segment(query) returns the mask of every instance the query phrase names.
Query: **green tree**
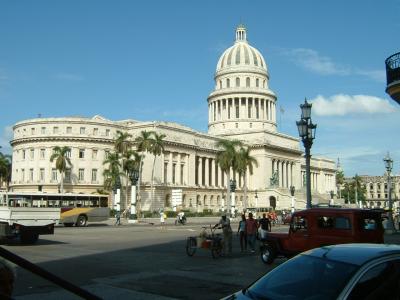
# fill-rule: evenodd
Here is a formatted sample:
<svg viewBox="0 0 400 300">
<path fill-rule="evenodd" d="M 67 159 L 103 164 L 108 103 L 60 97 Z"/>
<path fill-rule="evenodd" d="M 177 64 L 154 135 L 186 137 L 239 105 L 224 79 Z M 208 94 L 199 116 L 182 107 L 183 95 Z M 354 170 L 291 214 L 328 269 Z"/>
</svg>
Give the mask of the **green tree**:
<svg viewBox="0 0 400 300">
<path fill-rule="evenodd" d="M 256 158 L 250 155 L 250 151 L 249 147 L 241 147 L 238 153 L 237 170 L 238 174 L 243 178 L 244 186 L 243 184 L 244 190 L 244 210 L 247 209 L 248 204 L 247 199 L 247 170 L 251 176 L 253 173 L 253 166 L 258 167 L 258 162 Z"/>
<path fill-rule="evenodd" d="M 345 179 L 344 188 L 342 194 L 344 199 L 346 203 L 358 204 L 360 200 L 364 204 L 366 200 L 366 188 L 364 184 L 362 182 L 361 178 L 356 174 L 353 178 L 346 180 Z"/>
<path fill-rule="evenodd" d="M 104 161 L 103 160 L 103 165 L 108 165 L 108 167 L 103 171 L 104 181 L 104 188 L 109 191 L 110 191 L 115 187 L 118 182 L 120 182 L 120 176 L 124 174 L 120 171 L 121 166 L 119 153 L 115 152 L 111 152 L 111 154 L 110 152 Z"/>
<path fill-rule="evenodd" d="M 341 187 L 343 186 L 344 182 L 344 174 L 343 170 L 338 170 L 336 173 L 336 183 L 338 187 L 338 195 L 339 193 L 338 197 L 341 198 L 342 194 L 341 196 Z"/>
<path fill-rule="evenodd" d="M 130 175 L 134 170 L 138 170 L 139 169 L 140 161 L 140 156 L 136 151 L 132 150 L 127 150 L 122 156 L 122 169 L 126 178 L 127 182 L 126 187 L 126 207 L 130 206 L 129 205 L 128 195 L 128 191 L 130 179 Z"/>
<path fill-rule="evenodd" d="M 228 214 L 230 217 L 231 211 L 230 187 L 230 170 L 232 169 L 235 174 L 237 169 L 238 157 L 237 152 L 238 154 L 238 149 L 244 145 L 240 141 L 234 140 L 233 141 L 229 140 L 219 140 L 216 146 L 223 149 L 217 153 L 216 160 L 221 169 L 226 175 L 227 180 L 226 184 L 227 190 L 226 196 L 227 194 L 227 206 Z"/>
<path fill-rule="evenodd" d="M 136 137 L 135 141 L 137 144 L 137 150 L 140 154 L 139 176 L 138 181 L 138 196 L 137 207 L 137 211 L 138 219 L 141 215 L 141 192 L 140 194 L 141 181 L 143 165 L 143 161 L 145 154 L 146 153 L 151 151 L 151 149 L 153 142 L 152 135 L 152 131 L 141 131 L 140 136 Z"/>
<path fill-rule="evenodd" d="M 132 136 L 132 135 L 126 132 L 122 132 L 118 130 L 117 132 L 117 136 L 114 142 L 114 147 L 116 152 L 120 155 L 122 162 L 121 161 L 122 168 L 124 172 L 125 182 L 125 210 L 128 206 L 128 198 L 129 180 L 129 176 L 128 172 L 125 167 L 125 161 L 130 159 L 130 157 L 132 154 L 131 150 L 132 146 L 132 141 L 130 140 Z"/>
<path fill-rule="evenodd" d="M 4 154 L 0 152 L 0 184 L 5 181 L 6 187 L 7 192 L 9 188 L 9 182 L 11 181 L 12 163 L 12 159 L 11 155 Z"/>
<path fill-rule="evenodd" d="M 53 148 L 53 153 L 50 158 L 50 162 L 52 162 L 55 160 L 56 165 L 56 169 L 60 172 L 61 175 L 60 186 L 61 193 L 64 193 L 64 185 L 63 187 L 64 180 L 64 176 L 66 169 L 67 171 L 68 166 L 72 167 L 72 164 L 69 157 L 71 150 L 71 148 L 66 146 L 61 147 L 57 146 Z"/>
<path fill-rule="evenodd" d="M 153 191 L 154 183 L 154 175 L 155 163 L 156 157 L 161 155 L 164 151 L 164 138 L 167 136 L 163 134 L 158 134 L 155 132 L 153 132 L 153 140 L 151 144 L 150 152 L 154 155 L 152 168 L 151 181 L 151 205 L 153 204 L 154 198 L 154 189 Z"/>
</svg>

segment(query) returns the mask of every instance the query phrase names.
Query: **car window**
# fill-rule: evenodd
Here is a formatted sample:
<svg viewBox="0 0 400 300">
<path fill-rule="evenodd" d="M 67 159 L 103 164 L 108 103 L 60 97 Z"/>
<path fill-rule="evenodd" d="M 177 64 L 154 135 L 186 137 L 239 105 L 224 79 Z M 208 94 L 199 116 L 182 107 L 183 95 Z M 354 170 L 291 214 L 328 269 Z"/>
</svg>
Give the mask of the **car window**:
<svg viewBox="0 0 400 300">
<path fill-rule="evenodd" d="M 351 229 L 351 223 L 349 219 L 350 218 L 342 217 L 323 216 L 319 216 L 318 218 L 317 216 L 317 224 L 318 228 L 325 229 Z"/>
<path fill-rule="evenodd" d="M 303 299 L 323 300 L 336 299 L 351 276 L 356 269 L 354 265 L 306 255 L 300 255 L 292 259 L 281 265 L 263 277 L 248 288 L 248 296 L 252 299 L 288 299 L 292 300 Z"/>
<path fill-rule="evenodd" d="M 336 217 L 335 222 L 335 228 L 338 229 L 351 229 L 351 223 L 349 218 L 343 217 Z"/>
<path fill-rule="evenodd" d="M 399 260 L 382 263 L 373 267 L 366 272 L 359 280 L 354 287 L 348 298 L 349 299 L 380 299 L 378 300 L 386 299 L 384 300 L 399 299 L 400 297 L 400 260 Z"/>
<path fill-rule="evenodd" d="M 362 229 L 367 230 L 374 230 L 378 228 L 378 225 L 375 219 L 371 218 L 363 218 L 361 222 L 362 228 Z"/>
<path fill-rule="evenodd" d="M 294 231 L 307 231 L 307 220 L 305 216 L 294 216 L 292 220 L 292 227 Z"/>
</svg>

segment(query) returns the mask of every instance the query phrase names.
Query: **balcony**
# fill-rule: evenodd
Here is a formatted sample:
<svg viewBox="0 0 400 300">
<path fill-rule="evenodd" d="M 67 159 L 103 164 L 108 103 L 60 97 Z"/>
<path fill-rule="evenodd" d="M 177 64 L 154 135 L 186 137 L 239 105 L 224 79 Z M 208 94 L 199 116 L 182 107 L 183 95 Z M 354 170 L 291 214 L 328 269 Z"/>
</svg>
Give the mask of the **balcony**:
<svg viewBox="0 0 400 300">
<path fill-rule="evenodd" d="M 386 59 L 385 62 L 386 67 L 387 83 L 386 91 L 391 97 L 395 101 L 400 104 L 400 52 L 399 52 L 395 54 L 394 54 Z"/>
</svg>

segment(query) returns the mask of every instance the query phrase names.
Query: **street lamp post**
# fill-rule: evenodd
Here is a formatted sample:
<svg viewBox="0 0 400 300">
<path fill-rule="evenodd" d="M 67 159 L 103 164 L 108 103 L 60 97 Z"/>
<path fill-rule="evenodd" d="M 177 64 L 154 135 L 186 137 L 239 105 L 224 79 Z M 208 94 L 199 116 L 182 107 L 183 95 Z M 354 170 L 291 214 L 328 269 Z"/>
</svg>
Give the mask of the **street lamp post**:
<svg viewBox="0 0 400 300">
<path fill-rule="evenodd" d="M 230 213 L 229 211 L 230 217 L 235 216 L 235 198 L 236 184 L 236 180 L 232 179 L 234 180 L 230 180 L 230 186 L 231 198 Z M 230 199 L 226 200 L 229 201 L 229 200 Z"/>
<path fill-rule="evenodd" d="M 387 153 L 387 154 L 383 160 L 384 161 L 387 172 L 388 180 L 387 178 L 388 183 L 387 184 L 388 188 L 388 192 L 389 212 L 389 216 L 387 225 L 387 229 L 392 232 L 395 231 L 394 225 L 393 214 L 393 205 L 391 195 L 391 190 L 392 186 L 391 179 L 391 173 L 393 166 L 393 161 L 389 155 L 389 153 Z"/>
<path fill-rule="evenodd" d="M 131 197 L 130 214 L 129 219 L 131 220 L 135 220 L 136 218 L 136 210 L 137 190 L 137 184 L 139 176 L 139 172 L 138 170 L 134 170 L 130 172 L 129 177 L 131 181 Z M 134 221 L 130 221 L 128 222 L 132 222 Z"/>
<path fill-rule="evenodd" d="M 306 98 L 304 104 L 301 104 L 300 107 L 302 112 L 300 121 L 296 121 L 297 127 L 305 149 L 306 167 L 306 188 L 307 208 L 311 208 L 312 204 L 311 193 L 311 186 L 310 165 L 310 161 L 311 157 L 310 150 L 312 146 L 315 137 L 315 133 L 317 125 L 312 123 L 311 116 L 311 110 L 312 104 L 307 102 Z"/>
<path fill-rule="evenodd" d="M 295 196 L 294 198 L 295 192 L 295 186 L 290 186 L 290 192 L 292 197 L 291 198 L 291 213 L 293 214 L 295 211 Z"/>
</svg>

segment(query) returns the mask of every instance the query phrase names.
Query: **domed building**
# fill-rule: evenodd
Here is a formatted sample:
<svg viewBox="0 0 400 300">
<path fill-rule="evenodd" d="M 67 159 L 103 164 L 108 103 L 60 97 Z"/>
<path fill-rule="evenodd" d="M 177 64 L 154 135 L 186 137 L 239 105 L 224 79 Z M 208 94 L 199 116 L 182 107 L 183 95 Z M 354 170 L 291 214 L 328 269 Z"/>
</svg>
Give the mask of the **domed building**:
<svg viewBox="0 0 400 300">
<path fill-rule="evenodd" d="M 246 28 L 240 24 L 236 30 L 236 39 L 233 46 L 224 51 L 218 61 L 214 77 L 215 87 L 208 97 L 208 133 L 199 132 L 180 124 L 159 121 L 147 122 L 132 120 L 112 121 L 99 116 L 91 118 L 74 117 L 56 118 L 40 118 L 22 121 L 14 125 L 14 137 L 11 143 L 13 150 L 12 190 L 17 191 L 44 191 L 53 192 L 59 190 L 60 176 L 55 168 L 55 164 L 49 161 L 54 146 L 68 146 L 72 149 L 69 154 L 72 164 L 64 179 L 64 189 L 68 192 L 91 193 L 103 188 L 104 159 L 113 148 L 113 142 L 117 131 L 128 132 L 135 139 L 144 130 L 165 134 L 165 152 L 155 158 L 154 191 L 153 200 L 150 192 L 151 172 L 154 156 L 147 153 L 144 160 L 140 192 L 143 210 L 153 210 L 173 206 L 178 196 L 178 205 L 186 209 L 201 211 L 205 209 L 216 211 L 227 208 L 226 194 L 227 178 L 216 162 L 217 142 L 222 139 L 240 140 L 251 149 L 250 153 L 259 162 L 252 175 L 247 176 L 248 204 L 252 207 L 273 207 L 277 209 L 289 209 L 291 205 L 290 187 L 295 186 L 296 208 L 305 208 L 305 162 L 298 138 L 277 132 L 276 107 L 277 98 L 273 91 L 269 89 L 269 73 L 265 59 L 259 51 L 248 43 Z M 313 203 L 328 202 L 330 191 L 335 190 L 335 164 L 333 160 L 313 157 L 311 161 L 311 181 L 313 197 Z M 236 174 L 237 187 L 233 204 L 238 211 L 244 206 L 243 179 Z"/>
</svg>

